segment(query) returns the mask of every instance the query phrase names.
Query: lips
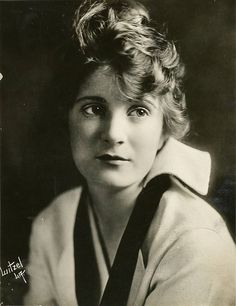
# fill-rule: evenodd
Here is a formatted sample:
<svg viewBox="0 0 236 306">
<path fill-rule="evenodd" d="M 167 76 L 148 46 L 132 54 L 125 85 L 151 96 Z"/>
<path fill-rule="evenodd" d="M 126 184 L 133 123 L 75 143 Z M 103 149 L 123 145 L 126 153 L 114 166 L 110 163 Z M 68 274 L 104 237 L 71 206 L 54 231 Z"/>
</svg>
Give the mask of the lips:
<svg viewBox="0 0 236 306">
<path fill-rule="evenodd" d="M 121 156 L 108 154 L 101 154 L 103 155 L 96 156 L 96 160 L 97 159 L 104 161 L 128 161 L 130 160 Z"/>
<path fill-rule="evenodd" d="M 104 165 L 113 167 L 117 167 L 127 165 L 130 161 L 130 159 L 128 159 L 122 156 L 110 154 L 103 154 L 96 157 L 97 160 Z"/>
</svg>

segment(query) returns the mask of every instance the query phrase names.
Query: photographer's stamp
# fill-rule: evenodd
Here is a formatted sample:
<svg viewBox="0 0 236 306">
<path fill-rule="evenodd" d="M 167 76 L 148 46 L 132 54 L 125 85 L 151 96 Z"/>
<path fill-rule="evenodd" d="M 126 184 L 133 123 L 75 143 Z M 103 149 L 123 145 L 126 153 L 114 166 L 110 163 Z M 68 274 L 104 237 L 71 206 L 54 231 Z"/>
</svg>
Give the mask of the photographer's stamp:
<svg viewBox="0 0 236 306">
<path fill-rule="evenodd" d="M 8 261 L 7 266 L 4 268 L 0 267 L 1 276 L 3 277 L 12 273 L 14 274 L 15 279 L 20 279 L 21 277 L 26 284 L 27 282 L 25 276 L 25 272 L 26 272 L 23 265 L 21 260 L 19 256 L 18 257 L 16 261 Z"/>
</svg>

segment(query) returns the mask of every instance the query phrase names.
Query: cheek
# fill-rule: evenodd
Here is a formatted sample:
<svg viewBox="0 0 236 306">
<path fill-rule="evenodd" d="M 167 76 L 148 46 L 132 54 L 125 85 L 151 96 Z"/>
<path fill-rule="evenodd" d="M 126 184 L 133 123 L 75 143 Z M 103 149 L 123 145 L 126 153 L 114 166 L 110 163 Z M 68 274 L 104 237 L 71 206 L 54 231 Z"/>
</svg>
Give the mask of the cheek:
<svg viewBox="0 0 236 306">
<path fill-rule="evenodd" d="M 72 145 L 80 146 L 89 141 L 93 134 L 94 134 L 94 130 L 93 126 L 80 118 L 78 118 L 72 114 L 72 115 L 69 119 L 69 124 L 70 136 Z"/>
<path fill-rule="evenodd" d="M 74 159 L 76 160 L 80 158 L 81 154 L 83 154 L 84 148 L 86 145 L 86 144 L 88 137 L 86 130 L 83 125 L 79 124 L 79 121 L 74 119 L 72 116 L 69 121 L 69 125 L 70 137 L 71 147 Z"/>
<path fill-rule="evenodd" d="M 89 122 L 82 119 L 78 120 L 70 120 L 69 124 L 70 132 L 70 136 L 71 148 L 74 161 L 79 171 L 84 175 L 92 157 L 94 156 L 96 149 L 98 129 L 96 122 Z"/>
<path fill-rule="evenodd" d="M 150 137 L 152 136 L 146 137 L 145 136 L 139 134 L 139 138 L 137 142 L 135 144 L 136 147 L 135 148 L 136 154 L 139 154 L 138 158 L 142 160 L 145 162 L 149 163 L 151 159 L 152 160 L 153 160 L 160 146 L 160 142 L 158 138 Z"/>
<path fill-rule="evenodd" d="M 88 140 L 89 138 L 85 130 L 77 124 L 70 123 L 70 137 L 71 149 L 74 162 L 77 168 L 82 175 L 85 175 L 85 170 L 87 166 L 88 162 L 88 158 L 91 151 Z"/>
<path fill-rule="evenodd" d="M 162 118 L 157 118 L 160 120 L 151 120 L 149 121 L 134 133 L 133 138 L 133 145 L 134 145 L 137 152 L 142 152 L 146 154 L 148 156 L 155 156 L 158 149 L 162 146 L 163 140 L 163 127 L 162 129 L 163 122 Z"/>
</svg>

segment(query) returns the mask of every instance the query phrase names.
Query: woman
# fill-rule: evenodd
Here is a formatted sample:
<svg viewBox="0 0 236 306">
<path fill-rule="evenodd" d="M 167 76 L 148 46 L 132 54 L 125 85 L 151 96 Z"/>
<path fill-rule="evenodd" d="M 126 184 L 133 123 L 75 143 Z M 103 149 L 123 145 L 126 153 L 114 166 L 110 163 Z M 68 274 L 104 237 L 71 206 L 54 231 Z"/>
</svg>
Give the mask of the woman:
<svg viewBox="0 0 236 306">
<path fill-rule="evenodd" d="M 111 305 L 147 306 L 172 305 L 233 305 L 233 274 L 234 246 L 223 220 L 200 196 L 207 193 L 210 171 L 210 158 L 208 153 L 193 149 L 178 141 L 186 135 L 189 125 L 185 112 L 186 108 L 182 84 L 184 69 L 174 45 L 152 27 L 147 11 L 141 4 L 129 1 L 85 1 L 76 12 L 74 20 L 75 53 L 66 59 L 66 71 L 70 81 L 67 89 L 71 98 L 65 102 L 69 105 L 69 128 L 73 158 L 77 168 L 84 178 L 84 184 L 61 195 L 37 217 L 33 224 L 28 271 L 30 278 L 30 289 L 25 299 L 25 304 L 58 305 Z"/>
</svg>

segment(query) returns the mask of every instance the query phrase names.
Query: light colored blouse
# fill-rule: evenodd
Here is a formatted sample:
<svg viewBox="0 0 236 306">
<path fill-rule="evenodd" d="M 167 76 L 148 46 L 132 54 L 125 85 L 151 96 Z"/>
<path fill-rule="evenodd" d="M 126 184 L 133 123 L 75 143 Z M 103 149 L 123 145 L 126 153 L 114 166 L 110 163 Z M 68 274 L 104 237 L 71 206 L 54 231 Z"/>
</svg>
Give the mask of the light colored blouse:
<svg viewBox="0 0 236 306">
<path fill-rule="evenodd" d="M 144 185 L 152 178 L 159 174 L 168 173 L 171 177 L 171 187 L 164 193 L 139 254 L 127 305 L 132 306 L 235 306 L 235 247 L 222 218 L 211 206 L 189 189 L 191 189 L 203 195 L 207 193 L 210 170 L 210 158 L 208 153 L 193 149 L 175 140 L 170 138 L 157 156 L 154 165 L 145 180 Z M 31 239 L 29 263 L 27 271 L 30 276 L 30 289 L 25 298 L 25 305 L 47 305 L 76 306 L 74 251 L 73 238 L 75 219 L 82 188 L 78 187 L 61 195 L 36 218 L 33 225 Z M 91 209 L 89 207 L 89 216 L 102 289 L 101 295 L 107 281 L 109 274 L 99 237 L 95 220 Z"/>
</svg>

